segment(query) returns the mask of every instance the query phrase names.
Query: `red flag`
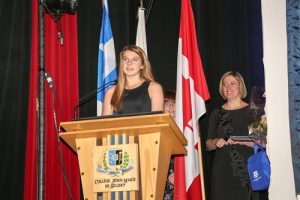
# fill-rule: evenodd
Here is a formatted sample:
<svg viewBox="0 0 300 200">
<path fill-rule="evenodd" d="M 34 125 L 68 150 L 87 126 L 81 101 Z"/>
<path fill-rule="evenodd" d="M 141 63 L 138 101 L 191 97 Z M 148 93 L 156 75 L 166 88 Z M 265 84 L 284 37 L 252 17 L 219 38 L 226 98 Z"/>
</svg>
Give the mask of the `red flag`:
<svg viewBox="0 0 300 200">
<path fill-rule="evenodd" d="M 174 194 L 174 199 L 179 200 L 201 200 L 202 196 L 199 161 L 198 146 L 199 133 L 198 120 L 206 111 L 205 102 L 210 96 L 202 67 L 202 64 L 198 48 L 195 27 L 193 11 L 189 0 L 181 0 L 181 10 L 180 31 L 178 47 L 177 74 L 176 110 L 176 122 L 188 141 L 187 152 L 188 152 L 186 156 L 180 156 L 175 158 L 175 181 L 174 185 L 175 189 Z"/>
</svg>

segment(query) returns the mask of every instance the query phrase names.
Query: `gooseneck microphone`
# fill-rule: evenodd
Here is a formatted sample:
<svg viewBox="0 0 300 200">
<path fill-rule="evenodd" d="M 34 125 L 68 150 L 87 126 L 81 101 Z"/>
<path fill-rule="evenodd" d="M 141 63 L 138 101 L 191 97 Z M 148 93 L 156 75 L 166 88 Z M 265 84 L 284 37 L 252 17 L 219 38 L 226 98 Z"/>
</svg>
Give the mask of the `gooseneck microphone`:
<svg viewBox="0 0 300 200">
<path fill-rule="evenodd" d="M 81 105 L 83 105 L 89 101 L 98 93 L 102 91 L 111 86 L 116 84 L 117 80 L 113 80 L 113 81 L 108 82 L 102 85 L 95 90 L 92 91 L 78 100 L 77 104 L 74 107 L 74 119 L 77 119 L 78 118 L 77 114 L 78 110 L 79 109 Z"/>
</svg>

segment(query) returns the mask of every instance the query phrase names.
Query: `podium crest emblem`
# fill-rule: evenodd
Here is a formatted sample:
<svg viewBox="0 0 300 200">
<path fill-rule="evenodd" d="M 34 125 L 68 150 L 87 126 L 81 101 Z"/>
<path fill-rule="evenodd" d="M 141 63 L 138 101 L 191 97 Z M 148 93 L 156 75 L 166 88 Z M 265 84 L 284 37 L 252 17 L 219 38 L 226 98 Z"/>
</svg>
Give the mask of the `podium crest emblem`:
<svg viewBox="0 0 300 200">
<path fill-rule="evenodd" d="M 123 149 L 109 149 L 105 151 L 104 151 L 101 162 L 98 164 L 97 171 L 101 173 L 109 174 L 113 176 L 120 176 L 127 172 L 128 172 L 133 169 L 133 165 L 131 159 L 130 161 L 130 156 L 128 152 Z"/>
</svg>

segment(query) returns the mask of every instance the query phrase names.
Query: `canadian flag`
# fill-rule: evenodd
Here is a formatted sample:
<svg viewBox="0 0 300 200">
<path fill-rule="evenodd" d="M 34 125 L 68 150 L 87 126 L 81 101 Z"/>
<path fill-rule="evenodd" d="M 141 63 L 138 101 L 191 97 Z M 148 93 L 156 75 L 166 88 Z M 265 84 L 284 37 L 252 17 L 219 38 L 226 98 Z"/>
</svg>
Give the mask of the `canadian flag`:
<svg viewBox="0 0 300 200">
<path fill-rule="evenodd" d="M 176 109 L 176 122 L 180 129 L 182 131 L 188 142 L 187 148 L 187 155 L 175 157 L 175 166 L 174 195 L 174 199 L 179 200 L 201 200 L 202 198 L 201 177 L 200 170 L 198 146 L 199 136 L 199 128 L 198 121 L 201 116 L 206 112 L 205 103 L 210 97 L 204 73 L 202 68 L 202 64 L 198 48 L 195 27 L 193 11 L 189 0 L 181 0 L 181 9 L 180 30 L 178 47 L 177 70 Z"/>
</svg>

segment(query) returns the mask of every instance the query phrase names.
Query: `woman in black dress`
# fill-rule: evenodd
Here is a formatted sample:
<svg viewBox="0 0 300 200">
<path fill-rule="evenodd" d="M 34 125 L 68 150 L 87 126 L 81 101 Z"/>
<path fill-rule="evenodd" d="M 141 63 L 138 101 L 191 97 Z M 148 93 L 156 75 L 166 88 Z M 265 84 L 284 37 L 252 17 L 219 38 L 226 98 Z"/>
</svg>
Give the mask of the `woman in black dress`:
<svg viewBox="0 0 300 200">
<path fill-rule="evenodd" d="M 246 88 L 242 76 L 237 72 L 229 71 L 224 74 L 220 80 L 219 89 L 220 94 L 226 102 L 220 108 L 213 110 L 210 116 L 208 135 L 206 143 L 207 149 L 215 152 L 212 168 L 211 178 L 211 200 L 249 200 L 260 199 L 260 194 L 251 190 L 247 169 L 247 160 L 249 156 L 253 154 L 253 142 L 247 141 L 234 141 L 228 138 L 231 136 L 246 136 L 249 134 L 248 127 L 251 121 L 251 112 L 248 103 L 242 100 L 247 96 Z"/>
<path fill-rule="evenodd" d="M 103 108 L 102 115 L 123 114 L 129 114 L 163 110 L 164 100 L 163 91 L 161 85 L 154 81 L 150 63 L 147 58 L 147 57 L 142 49 L 134 45 L 129 45 L 124 47 L 124 48 L 120 54 L 120 61 L 119 70 L 118 81 L 116 85 L 109 88 L 105 95 Z"/>
</svg>

